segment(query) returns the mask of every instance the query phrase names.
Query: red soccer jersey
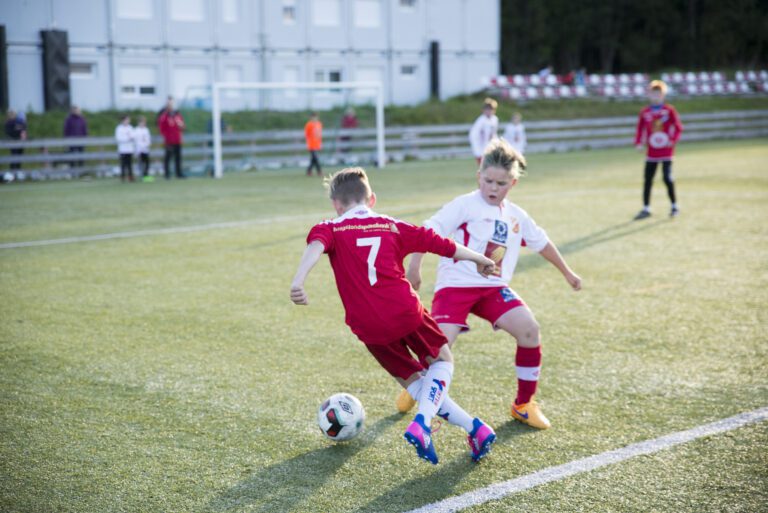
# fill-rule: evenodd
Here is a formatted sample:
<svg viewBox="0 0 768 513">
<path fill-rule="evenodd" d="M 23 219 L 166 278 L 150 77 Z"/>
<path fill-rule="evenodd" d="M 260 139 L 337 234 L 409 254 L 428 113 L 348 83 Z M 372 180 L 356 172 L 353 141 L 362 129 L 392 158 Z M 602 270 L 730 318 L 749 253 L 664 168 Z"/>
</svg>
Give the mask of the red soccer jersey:
<svg viewBox="0 0 768 513">
<path fill-rule="evenodd" d="M 678 114 L 674 107 L 668 104 L 663 104 L 658 106 L 649 105 L 642 110 L 639 116 L 635 140 L 635 146 L 644 142 L 647 146 L 647 161 L 658 161 L 671 160 L 674 152 L 674 147 L 681 135 L 683 127 Z"/>
<path fill-rule="evenodd" d="M 312 228 L 306 242 L 318 241 L 322 243 L 329 258 L 335 277 L 338 290 L 346 312 L 346 322 L 362 342 L 373 345 L 393 343 L 412 332 L 421 324 L 424 310 L 419 298 L 405 277 L 403 260 L 408 254 L 416 252 L 429 252 L 448 257 L 455 255 L 456 245 L 452 240 L 437 235 L 433 230 L 415 226 L 400 220 L 378 214 L 363 206 L 358 206 L 348 211 L 336 219 L 319 223 Z"/>
</svg>

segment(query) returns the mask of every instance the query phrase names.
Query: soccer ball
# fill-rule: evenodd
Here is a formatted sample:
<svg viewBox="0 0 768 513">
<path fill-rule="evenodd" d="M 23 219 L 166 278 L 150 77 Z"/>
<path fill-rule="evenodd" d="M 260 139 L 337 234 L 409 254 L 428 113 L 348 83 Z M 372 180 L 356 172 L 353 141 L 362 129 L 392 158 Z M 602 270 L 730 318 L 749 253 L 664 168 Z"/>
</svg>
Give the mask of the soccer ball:
<svg viewBox="0 0 768 513">
<path fill-rule="evenodd" d="M 334 441 L 344 441 L 352 439 L 362 431 L 365 419 L 365 412 L 362 404 L 356 397 L 346 393 L 337 393 L 325 400 L 318 409 L 317 418 L 319 428 L 326 437 Z"/>
</svg>

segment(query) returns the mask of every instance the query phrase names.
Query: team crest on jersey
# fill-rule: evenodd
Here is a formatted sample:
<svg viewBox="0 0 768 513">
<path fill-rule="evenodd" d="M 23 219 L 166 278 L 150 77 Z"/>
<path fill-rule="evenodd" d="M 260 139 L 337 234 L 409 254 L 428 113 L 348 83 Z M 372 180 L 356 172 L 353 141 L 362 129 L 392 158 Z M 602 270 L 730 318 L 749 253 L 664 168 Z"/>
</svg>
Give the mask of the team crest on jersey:
<svg viewBox="0 0 768 513">
<path fill-rule="evenodd" d="M 495 220 L 495 224 L 494 233 L 491 241 L 502 244 L 506 244 L 508 237 L 508 225 L 503 221 L 499 220 Z"/>
<path fill-rule="evenodd" d="M 517 299 L 517 298 L 514 292 L 509 288 L 504 288 L 500 290 L 500 293 L 504 302 L 509 302 L 514 300 Z"/>
</svg>

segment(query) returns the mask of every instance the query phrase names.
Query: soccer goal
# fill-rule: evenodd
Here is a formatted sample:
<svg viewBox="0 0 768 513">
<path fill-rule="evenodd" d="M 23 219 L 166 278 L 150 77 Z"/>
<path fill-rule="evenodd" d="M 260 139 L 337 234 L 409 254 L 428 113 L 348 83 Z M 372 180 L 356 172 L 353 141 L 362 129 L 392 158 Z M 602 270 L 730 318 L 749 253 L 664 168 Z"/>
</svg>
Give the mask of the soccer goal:
<svg viewBox="0 0 768 513">
<path fill-rule="evenodd" d="M 223 175 L 223 158 L 221 117 L 222 113 L 222 95 L 227 92 L 242 91 L 263 91 L 274 90 L 278 91 L 295 90 L 321 90 L 337 92 L 343 90 L 353 90 L 370 91 L 375 100 L 376 150 L 376 159 L 377 167 L 383 168 L 386 162 L 384 128 L 383 86 L 381 82 L 223 82 L 215 82 L 212 88 L 212 121 L 214 164 L 214 176 L 220 179 Z"/>
</svg>

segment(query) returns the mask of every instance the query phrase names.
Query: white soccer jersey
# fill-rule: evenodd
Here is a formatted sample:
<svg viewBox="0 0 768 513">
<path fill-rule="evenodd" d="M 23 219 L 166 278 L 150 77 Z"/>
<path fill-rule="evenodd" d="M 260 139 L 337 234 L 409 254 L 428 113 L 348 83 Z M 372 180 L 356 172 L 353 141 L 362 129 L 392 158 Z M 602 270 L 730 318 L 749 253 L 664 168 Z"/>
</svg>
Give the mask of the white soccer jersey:
<svg viewBox="0 0 768 513">
<path fill-rule="evenodd" d="M 489 117 L 482 113 L 476 120 L 472 126 L 469 133 L 469 139 L 474 157 L 482 157 L 486 146 L 493 139 L 497 137 L 498 127 L 499 121 L 497 116 L 493 115 Z"/>
<path fill-rule="evenodd" d="M 455 241 L 496 261 L 500 268 L 500 274 L 485 278 L 478 273 L 476 264 L 468 261 L 456 261 L 450 258 L 440 258 L 435 291 L 448 287 L 498 287 L 508 286 L 519 258 L 520 248 L 524 244 L 535 252 L 542 251 L 549 241 L 547 235 L 523 209 L 505 199 L 501 206 L 490 205 L 482 197 L 480 191 L 476 191 L 460 196 L 442 207 L 437 213 L 425 222 L 425 226 L 446 237 L 452 236 Z"/>
<path fill-rule="evenodd" d="M 118 149 L 118 153 L 123 154 L 134 154 L 134 143 L 133 126 L 120 124 L 116 128 L 115 133 L 115 137 Z"/>
<path fill-rule="evenodd" d="M 526 135 L 524 126 L 522 123 L 518 124 L 510 123 L 505 126 L 504 135 L 504 139 L 515 149 L 522 154 L 525 154 L 525 150 L 527 143 Z"/>
<path fill-rule="evenodd" d="M 146 127 L 137 126 L 134 130 L 134 137 L 136 145 L 136 151 L 139 153 L 149 153 L 151 144 L 151 135 L 149 129 Z"/>
</svg>

